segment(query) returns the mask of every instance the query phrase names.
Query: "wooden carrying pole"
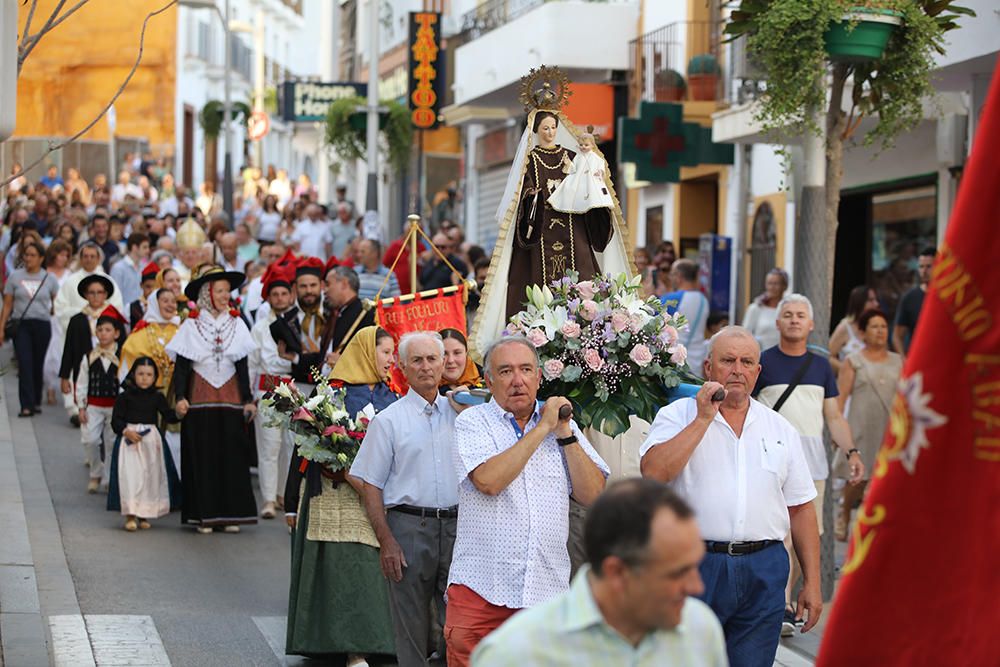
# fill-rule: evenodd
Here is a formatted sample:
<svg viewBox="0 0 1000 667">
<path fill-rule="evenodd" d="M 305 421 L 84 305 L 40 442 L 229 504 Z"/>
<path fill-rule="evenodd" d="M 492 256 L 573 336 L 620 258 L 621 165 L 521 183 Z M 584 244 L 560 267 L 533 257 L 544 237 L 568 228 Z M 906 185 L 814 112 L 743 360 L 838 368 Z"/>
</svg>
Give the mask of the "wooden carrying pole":
<svg viewBox="0 0 1000 667">
<path fill-rule="evenodd" d="M 410 214 L 407 219 L 410 224 L 408 232 L 410 248 L 410 281 L 411 289 L 416 289 L 417 283 L 417 264 L 418 260 L 417 253 L 417 245 L 420 216 L 416 214 Z"/>
</svg>

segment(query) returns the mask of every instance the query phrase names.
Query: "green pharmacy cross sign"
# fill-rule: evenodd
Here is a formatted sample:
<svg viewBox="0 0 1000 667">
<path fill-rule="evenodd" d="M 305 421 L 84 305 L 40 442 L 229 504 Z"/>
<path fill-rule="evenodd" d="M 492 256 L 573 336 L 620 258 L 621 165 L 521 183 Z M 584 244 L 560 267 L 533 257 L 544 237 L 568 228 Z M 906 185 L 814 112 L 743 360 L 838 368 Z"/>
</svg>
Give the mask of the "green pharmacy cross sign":
<svg viewBox="0 0 1000 667">
<path fill-rule="evenodd" d="M 710 129 L 697 124 L 683 121 L 683 106 L 679 104 L 641 102 L 638 118 L 619 117 L 619 162 L 633 162 L 636 166 L 636 179 L 653 182 L 680 182 L 680 167 L 692 167 L 702 164 L 718 164 L 731 165 L 734 161 L 734 147 L 730 144 L 717 144 L 712 142 Z"/>
</svg>

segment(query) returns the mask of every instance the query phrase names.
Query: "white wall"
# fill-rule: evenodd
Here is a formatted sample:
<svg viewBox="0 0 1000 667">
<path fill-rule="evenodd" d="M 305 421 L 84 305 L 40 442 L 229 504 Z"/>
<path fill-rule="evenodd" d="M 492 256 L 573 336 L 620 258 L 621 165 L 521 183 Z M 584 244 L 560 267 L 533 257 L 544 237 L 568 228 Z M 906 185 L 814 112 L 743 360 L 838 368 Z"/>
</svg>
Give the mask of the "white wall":
<svg viewBox="0 0 1000 667">
<path fill-rule="evenodd" d="M 1000 13 L 998 13 L 998 4 L 996 0 L 964 0 L 960 4 L 976 11 L 977 17 L 962 16 L 957 20 L 961 27 L 946 34 L 945 54 L 936 54 L 935 60 L 940 68 L 974 58 L 995 53 L 1000 45 Z"/>
<path fill-rule="evenodd" d="M 569 0 L 543 4 L 510 23 L 458 48 L 455 59 L 455 105 L 466 104 L 479 97 L 514 83 L 532 68 L 543 64 L 584 69 L 627 69 L 629 65 L 628 42 L 636 37 L 638 6 L 633 3 L 591 3 Z"/>
<path fill-rule="evenodd" d="M 656 30 L 670 24 L 687 20 L 687 3 L 681 0 L 646 0 L 643 13 L 643 25 L 641 29 L 645 33 Z"/>
<path fill-rule="evenodd" d="M 204 173 L 204 136 L 196 116 L 208 100 L 223 98 L 224 74 L 224 35 L 218 16 L 207 10 L 181 7 L 178 12 L 177 66 L 177 88 L 175 96 L 175 138 L 177 149 L 174 173 L 180 179 L 183 156 L 183 109 L 186 104 L 193 107 L 196 115 L 193 149 L 193 181 L 190 185 L 195 192 L 208 175 Z M 279 0 L 232 0 L 230 9 L 233 20 L 254 24 L 259 6 L 264 10 L 264 52 L 268 59 L 291 71 L 293 75 L 303 77 L 317 75 L 320 64 L 316 54 L 320 51 L 320 4 L 309 1 L 303 3 L 303 16 L 296 15 Z M 294 128 L 274 119 L 271 132 L 264 140 L 264 166 L 271 164 L 287 169 L 292 179 L 305 170 L 307 155 L 312 160 L 311 176 L 315 177 L 318 163 L 316 159 L 320 144 L 319 134 L 306 127 L 305 137 L 294 139 Z M 231 100 L 251 103 L 253 82 L 234 71 L 231 76 Z M 211 55 L 207 62 L 197 56 L 197 33 L 199 22 L 211 25 L 212 41 Z M 238 170 L 243 163 L 242 150 L 245 131 L 241 124 L 233 124 L 233 159 L 234 179 L 239 180 Z M 221 173 L 224 162 L 224 134 L 219 136 L 217 163 Z M 253 48 L 253 35 L 233 32 L 232 38 L 242 40 L 248 47 Z M 268 84 L 280 85 L 281 81 L 272 81 L 269 70 L 266 74 Z"/>
</svg>

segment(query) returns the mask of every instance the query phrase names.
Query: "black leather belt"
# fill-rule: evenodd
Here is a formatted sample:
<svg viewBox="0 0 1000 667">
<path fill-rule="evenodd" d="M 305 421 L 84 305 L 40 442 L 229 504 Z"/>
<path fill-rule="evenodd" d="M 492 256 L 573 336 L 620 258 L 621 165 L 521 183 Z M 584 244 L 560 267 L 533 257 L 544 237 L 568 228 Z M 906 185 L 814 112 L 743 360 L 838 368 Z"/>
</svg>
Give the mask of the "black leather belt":
<svg viewBox="0 0 1000 667">
<path fill-rule="evenodd" d="M 397 505 L 389 508 L 389 511 L 396 511 L 407 514 L 418 516 L 422 518 L 435 518 L 439 519 L 452 518 L 457 518 L 458 514 L 458 510 L 457 506 L 448 508 L 430 508 L 406 505 Z"/>
<path fill-rule="evenodd" d="M 747 541 L 723 542 L 709 541 L 705 540 L 705 545 L 708 552 L 715 553 L 725 553 L 731 556 L 739 556 L 754 553 L 774 544 L 781 542 L 777 540 Z"/>
</svg>

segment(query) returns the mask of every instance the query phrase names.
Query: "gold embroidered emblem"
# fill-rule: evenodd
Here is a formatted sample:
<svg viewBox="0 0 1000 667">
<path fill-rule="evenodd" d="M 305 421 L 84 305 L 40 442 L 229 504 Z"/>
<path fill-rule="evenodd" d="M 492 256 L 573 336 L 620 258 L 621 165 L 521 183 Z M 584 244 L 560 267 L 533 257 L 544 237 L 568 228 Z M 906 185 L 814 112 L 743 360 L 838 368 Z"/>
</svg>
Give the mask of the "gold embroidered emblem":
<svg viewBox="0 0 1000 667">
<path fill-rule="evenodd" d="M 548 179 L 546 184 L 549 194 L 551 195 L 561 182 L 561 179 Z"/>
<path fill-rule="evenodd" d="M 556 252 L 561 252 L 563 251 L 565 247 L 563 243 L 558 241 L 552 245 L 552 250 Z"/>
<path fill-rule="evenodd" d="M 550 275 L 563 276 L 566 272 L 567 257 L 564 255 L 557 255 L 551 258 L 551 263 L 552 269 Z"/>
<path fill-rule="evenodd" d="M 550 221 L 549 228 L 551 230 L 557 225 L 564 228 L 567 226 L 564 221 L 560 219 L 556 218 L 552 218 Z"/>
</svg>

